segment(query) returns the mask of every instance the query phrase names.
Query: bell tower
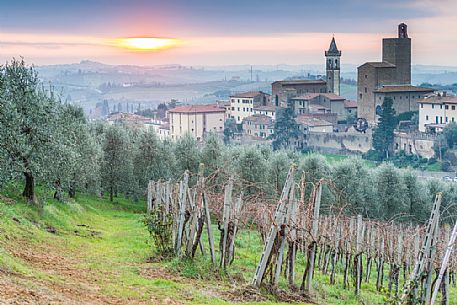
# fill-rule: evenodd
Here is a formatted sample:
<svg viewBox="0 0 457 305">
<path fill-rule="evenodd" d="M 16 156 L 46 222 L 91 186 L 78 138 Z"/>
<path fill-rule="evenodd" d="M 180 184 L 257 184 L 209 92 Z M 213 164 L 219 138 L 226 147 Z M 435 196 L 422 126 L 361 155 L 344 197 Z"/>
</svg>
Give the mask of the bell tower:
<svg viewBox="0 0 457 305">
<path fill-rule="evenodd" d="M 338 50 L 336 45 L 335 38 L 333 37 L 329 47 L 328 51 L 325 51 L 326 63 L 326 71 L 327 93 L 335 93 L 336 95 L 340 95 L 340 63 L 341 51 Z"/>
</svg>

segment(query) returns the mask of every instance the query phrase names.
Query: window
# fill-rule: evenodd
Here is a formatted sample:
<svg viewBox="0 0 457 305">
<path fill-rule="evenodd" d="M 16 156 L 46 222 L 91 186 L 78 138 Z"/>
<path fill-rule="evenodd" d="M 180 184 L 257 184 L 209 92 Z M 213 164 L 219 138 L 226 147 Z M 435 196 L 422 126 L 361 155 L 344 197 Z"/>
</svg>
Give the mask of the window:
<svg viewBox="0 0 457 305">
<path fill-rule="evenodd" d="M 421 108 L 423 108 L 423 103 L 421 103 Z"/>
<path fill-rule="evenodd" d="M 362 99 L 362 93 L 359 94 L 360 99 Z"/>
<path fill-rule="evenodd" d="M 455 118 L 453 116 L 451 119 L 452 122 L 455 122 Z"/>
<path fill-rule="evenodd" d="M 427 114 L 426 116 L 426 121 L 430 120 L 429 119 L 429 116 Z"/>
<path fill-rule="evenodd" d="M 451 106 L 451 109 L 454 110 L 455 110 L 455 106 Z"/>
<path fill-rule="evenodd" d="M 367 93 L 367 87 L 364 88 L 365 93 Z"/>
<path fill-rule="evenodd" d="M 445 109 L 448 110 L 449 108 L 449 106 L 447 105 L 445 105 Z"/>
<path fill-rule="evenodd" d="M 442 106 L 444 105 L 440 105 L 440 109 L 442 109 Z"/>
<path fill-rule="evenodd" d="M 434 109 L 434 104 L 432 104 L 432 109 Z"/>
<path fill-rule="evenodd" d="M 400 96 L 400 99 L 402 99 L 402 96 Z"/>
<path fill-rule="evenodd" d="M 367 75 L 365 75 L 365 79 L 367 79 Z"/>
<path fill-rule="evenodd" d="M 438 124 L 439 123 L 439 119 L 437 115 L 436 117 L 435 120 L 436 118 L 435 123 Z"/>
<path fill-rule="evenodd" d="M 445 117 L 445 122 L 448 123 L 448 117 Z"/>
</svg>

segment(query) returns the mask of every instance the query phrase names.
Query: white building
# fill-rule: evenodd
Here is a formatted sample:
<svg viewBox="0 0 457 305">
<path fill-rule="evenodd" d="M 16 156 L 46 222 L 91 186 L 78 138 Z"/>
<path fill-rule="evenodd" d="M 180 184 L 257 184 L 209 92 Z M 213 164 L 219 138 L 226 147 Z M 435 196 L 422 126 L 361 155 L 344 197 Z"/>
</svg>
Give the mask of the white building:
<svg viewBox="0 0 457 305">
<path fill-rule="evenodd" d="M 260 114 L 265 115 L 269 117 L 274 120 L 275 120 L 276 116 L 276 107 L 271 105 L 266 105 L 268 106 L 258 106 L 253 108 L 254 112 L 254 114 Z"/>
<path fill-rule="evenodd" d="M 225 119 L 225 108 L 222 108 L 216 104 L 211 104 L 209 105 L 187 105 L 174 108 L 168 111 L 170 122 L 170 134 L 172 139 L 175 140 L 188 133 L 198 141 L 203 140 L 205 134 L 211 131 L 218 132 L 223 132 Z"/>
<path fill-rule="evenodd" d="M 160 140 L 166 140 L 171 138 L 170 131 L 170 125 L 169 123 L 165 123 L 160 126 L 157 131 L 157 134 Z"/>
<path fill-rule="evenodd" d="M 417 101 L 419 108 L 419 131 L 424 132 L 428 132 L 432 133 L 441 132 L 445 126 L 447 124 L 451 122 L 457 122 L 457 97 L 453 96 L 446 96 L 446 94 L 442 95 L 434 95 L 426 97 Z"/>
<path fill-rule="evenodd" d="M 269 106 L 271 103 L 271 96 L 268 94 L 261 91 L 257 91 L 253 92 L 247 92 L 234 95 L 230 96 L 230 117 L 235 119 L 237 124 L 242 124 L 243 119 L 250 116 L 254 114 L 254 108 L 262 106 Z"/>
</svg>

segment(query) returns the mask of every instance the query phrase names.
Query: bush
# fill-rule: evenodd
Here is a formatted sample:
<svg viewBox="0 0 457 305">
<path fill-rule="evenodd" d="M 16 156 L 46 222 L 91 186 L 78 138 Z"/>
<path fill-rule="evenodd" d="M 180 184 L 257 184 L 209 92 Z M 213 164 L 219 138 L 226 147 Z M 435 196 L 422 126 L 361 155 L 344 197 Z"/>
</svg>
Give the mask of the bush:
<svg viewBox="0 0 457 305">
<path fill-rule="evenodd" d="M 368 160 L 375 161 L 382 161 L 383 159 L 383 154 L 381 152 L 374 150 L 369 150 L 368 152 L 363 155 L 363 158 Z"/>
<path fill-rule="evenodd" d="M 147 228 L 149 232 L 153 242 L 156 248 L 157 254 L 163 257 L 169 257 L 173 254 L 174 250 L 173 243 L 173 237 L 172 230 L 173 220 L 171 214 L 164 216 L 160 208 L 154 208 L 153 210 L 145 215 L 143 221 Z"/>
<path fill-rule="evenodd" d="M 448 161 L 443 161 L 442 165 L 442 169 L 441 167 L 442 171 L 443 171 L 447 172 L 451 170 L 451 163 Z"/>
</svg>

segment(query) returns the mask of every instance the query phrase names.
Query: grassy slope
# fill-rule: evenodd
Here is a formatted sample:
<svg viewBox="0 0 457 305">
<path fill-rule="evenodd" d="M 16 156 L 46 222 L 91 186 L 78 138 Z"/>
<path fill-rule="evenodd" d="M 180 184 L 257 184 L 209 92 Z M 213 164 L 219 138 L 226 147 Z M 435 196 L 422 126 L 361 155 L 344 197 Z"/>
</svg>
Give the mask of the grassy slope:
<svg viewBox="0 0 457 305">
<path fill-rule="evenodd" d="M 211 267 L 208 257 L 200 257 L 193 263 L 175 259 L 167 262 L 146 263 L 152 249 L 147 243 L 147 233 L 141 222 L 142 203 L 135 204 L 121 198 L 116 205 L 105 200 L 82 194 L 75 201 L 64 204 L 47 199 L 42 210 L 28 205 L 7 192 L 6 197 L 13 197 L 15 204 L 7 204 L 5 198 L 0 199 L 0 300 L 30 301 L 38 303 L 93 304 L 231 304 L 239 293 L 233 286 L 243 286 L 251 279 L 262 250 L 258 234 L 254 231 L 242 230 L 236 243 L 237 249 L 236 258 L 227 275 L 218 275 Z M 317 273 L 314 284 L 316 301 L 323 304 L 357 304 L 362 301 L 366 304 L 381 304 L 384 298 L 375 292 L 373 281 L 369 284 L 364 283 L 362 296 L 358 300 L 352 292 L 343 290 L 341 286 L 342 278 L 338 276 L 338 285 L 328 286 L 328 276 Z M 277 304 L 271 296 L 257 304 Z M 302 274 L 302 267 L 297 273 L 297 282 Z M 454 289 L 452 301 L 457 301 Z M 302 262 L 304 257 L 298 256 L 297 261 Z M 287 286 L 283 280 L 279 286 Z M 50 233 L 53 227 L 57 234 Z"/>
</svg>

